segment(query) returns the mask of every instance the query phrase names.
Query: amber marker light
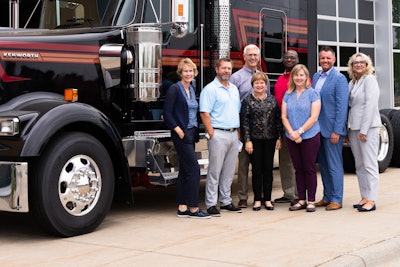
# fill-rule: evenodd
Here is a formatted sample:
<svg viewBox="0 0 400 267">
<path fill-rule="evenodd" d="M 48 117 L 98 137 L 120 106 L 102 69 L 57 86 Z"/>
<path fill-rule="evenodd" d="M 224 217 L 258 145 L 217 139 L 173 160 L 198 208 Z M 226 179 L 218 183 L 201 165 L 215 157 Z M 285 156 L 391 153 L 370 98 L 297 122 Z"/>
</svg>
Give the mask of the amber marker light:
<svg viewBox="0 0 400 267">
<path fill-rule="evenodd" d="M 78 89 L 72 88 L 68 88 L 64 90 L 64 98 L 65 100 L 70 102 L 74 102 L 78 101 Z"/>
<path fill-rule="evenodd" d="M 182 4 L 178 4 L 178 16 L 183 16 L 184 14 L 184 5 Z"/>
</svg>

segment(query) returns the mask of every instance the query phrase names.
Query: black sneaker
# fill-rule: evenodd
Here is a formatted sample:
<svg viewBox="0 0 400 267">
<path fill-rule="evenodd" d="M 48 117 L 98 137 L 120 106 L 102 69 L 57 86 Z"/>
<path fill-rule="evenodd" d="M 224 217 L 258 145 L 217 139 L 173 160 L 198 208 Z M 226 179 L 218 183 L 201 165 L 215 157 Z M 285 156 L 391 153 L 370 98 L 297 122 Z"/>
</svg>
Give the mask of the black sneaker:
<svg viewBox="0 0 400 267">
<path fill-rule="evenodd" d="M 220 213 L 218 209 L 217 210 L 216 206 L 211 206 L 211 207 L 207 209 L 207 213 L 212 216 L 216 217 L 220 217 Z"/>
<path fill-rule="evenodd" d="M 189 217 L 189 209 L 188 209 L 185 211 L 180 211 L 178 208 L 177 215 L 178 217 L 183 218 Z"/>
<path fill-rule="evenodd" d="M 193 213 L 189 210 L 188 214 L 189 218 L 203 219 L 207 219 L 211 218 L 210 214 L 203 212 L 200 208 L 195 212 Z"/>
<path fill-rule="evenodd" d="M 241 213 L 242 212 L 241 208 L 235 207 L 231 202 L 231 204 L 223 206 L 220 207 L 221 210 L 225 210 L 235 212 Z"/>
<path fill-rule="evenodd" d="M 275 199 L 274 202 L 277 203 L 290 203 L 291 201 L 290 199 L 283 196 L 283 197 Z"/>
</svg>

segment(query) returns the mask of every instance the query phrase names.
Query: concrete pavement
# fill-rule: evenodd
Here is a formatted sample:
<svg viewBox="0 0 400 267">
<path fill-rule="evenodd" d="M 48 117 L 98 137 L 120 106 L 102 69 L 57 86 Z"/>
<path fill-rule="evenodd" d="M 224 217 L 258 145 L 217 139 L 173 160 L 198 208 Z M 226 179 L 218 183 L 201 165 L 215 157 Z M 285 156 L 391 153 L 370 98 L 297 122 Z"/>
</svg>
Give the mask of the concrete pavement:
<svg viewBox="0 0 400 267">
<path fill-rule="evenodd" d="M 136 204 L 132 206 L 114 205 L 105 220 L 95 232 L 81 236 L 63 239 L 52 237 L 45 234 L 33 223 L 30 215 L 6 213 L 0 213 L 0 266 L 164 266 L 220 266 L 224 267 L 245 266 L 400 266 L 400 168 L 389 168 L 381 175 L 379 199 L 376 212 L 359 213 L 351 206 L 360 199 L 356 176 L 352 174 L 345 174 L 344 208 L 336 211 L 326 211 L 322 207 L 312 214 L 304 211 L 288 211 L 288 204 L 276 204 L 274 211 L 262 210 L 256 213 L 250 207 L 239 213 L 222 212 L 222 217 L 203 220 L 176 217 L 175 187 L 151 189 L 135 189 Z M 273 198 L 281 197 L 279 170 L 274 170 Z M 204 209 L 204 182 L 202 182 L 200 205 Z M 317 201 L 322 197 L 322 184 L 319 179 L 318 184 Z M 232 188 L 235 195 L 236 183 Z M 234 203 L 238 202 L 234 194 Z"/>
</svg>

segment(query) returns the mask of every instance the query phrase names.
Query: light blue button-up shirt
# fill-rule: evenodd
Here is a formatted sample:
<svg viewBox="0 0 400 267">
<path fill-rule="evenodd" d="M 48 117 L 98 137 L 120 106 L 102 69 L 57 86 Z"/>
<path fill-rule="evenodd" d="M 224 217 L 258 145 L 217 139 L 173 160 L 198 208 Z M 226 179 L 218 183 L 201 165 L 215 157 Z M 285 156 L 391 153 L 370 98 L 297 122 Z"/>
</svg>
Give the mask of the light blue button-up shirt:
<svg viewBox="0 0 400 267">
<path fill-rule="evenodd" d="M 315 91 L 316 90 L 319 94 L 325 82 L 327 77 L 331 71 L 332 69 L 332 68 L 326 72 L 324 72 L 320 71 L 320 75 L 318 80 L 317 81 L 315 86 L 314 87 Z"/>
<path fill-rule="evenodd" d="M 204 87 L 200 95 L 200 112 L 206 112 L 210 114 L 211 122 L 213 128 L 229 129 L 234 128 L 239 128 L 240 124 L 239 116 L 241 105 L 238 88 L 234 84 L 229 82 L 229 89 L 225 88 L 219 81 L 216 77 L 214 80 Z"/>
</svg>

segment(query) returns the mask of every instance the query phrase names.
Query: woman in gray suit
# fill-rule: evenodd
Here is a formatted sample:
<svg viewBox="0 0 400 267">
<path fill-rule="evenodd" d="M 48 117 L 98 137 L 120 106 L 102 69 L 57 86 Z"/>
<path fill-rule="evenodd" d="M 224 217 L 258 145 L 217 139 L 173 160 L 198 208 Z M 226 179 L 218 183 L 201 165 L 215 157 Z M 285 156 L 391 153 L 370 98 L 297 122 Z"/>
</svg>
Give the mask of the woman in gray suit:
<svg viewBox="0 0 400 267">
<path fill-rule="evenodd" d="M 362 53 L 357 53 L 350 57 L 348 64 L 348 73 L 351 80 L 349 83 L 349 102 L 348 125 L 349 130 L 348 135 L 352 152 L 354 156 L 357 176 L 361 195 L 361 200 L 352 206 L 361 212 L 372 211 L 376 209 L 376 202 L 378 193 L 379 179 L 379 169 L 377 159 L 379 144 L 379 133 L 381 125 L 380 115 L 378 105 L 380 90 L 374 74 L 374 69 L 370 57 Z"/>
</svg>

